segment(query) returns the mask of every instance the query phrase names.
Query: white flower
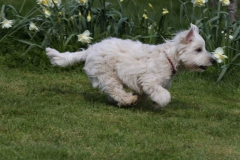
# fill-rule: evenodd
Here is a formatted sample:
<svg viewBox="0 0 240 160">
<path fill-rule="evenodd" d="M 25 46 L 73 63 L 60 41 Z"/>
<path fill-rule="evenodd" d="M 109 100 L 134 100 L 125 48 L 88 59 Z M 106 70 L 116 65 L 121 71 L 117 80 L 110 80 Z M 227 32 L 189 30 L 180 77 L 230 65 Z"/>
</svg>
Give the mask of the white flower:
<svg viewBox="0 0 240 160">
<path fill-rule="evenodd" d="M 227 39 L 227 35 L 231 41 L 232 39 L 233 41 L 233 36 L 231 35 L 228 36 L 226 32 L 224 35 L 225 35 L 225 39 Z"/>
<path fill-rule="evenodd" d="M 44 13 L 46 18 L 47 18 L 51 16 L 51 13 L 48 9 L 44 8 L 43 7 L 43 11 Z"/>
<path fill-rule="evenodd" d="M 151 3 L 148 3 L 148 6 L 153 9 L 153 7 Z"/>
<path fill-rule="evenodd" d="M 149 25 L 148 30 L 149 30 L 153 29 L 153 25 Z"/>
<path fill-rule="evenodd" d="M 62 5 L 61 4 L 61 0 L 53 0 L 54 3 L 58 6 Z"/>
<path fill-rule="evenodd" d="M 146 13 L 144 13 L 143 16 L 144 19 L 148 19 L 148 17 Z"/>
<path fill-rule="evenodd" d="M 29 29 L 30 30 L 32 30 L 39 31 L 38 27 L 34 24 L 36 23 L 30 22 Z"/>
<path fill-rule="evenodd" d="M 86 5 L 88 2 L 88 0 L 76 0 L 76 2 L 77 2 L 81 5 Z"/>
<path fill-rule="evenodd" d="M 2 24 L 2 28 L 11 28 L 13 24 L 13 20 L 9 20 L 5 19 L 0 23 Z"/>
<path fill-rule="evenodd" d="M 87 22 L 90 22 L 91 20 L 91 15 L 89 10 L 87 17 Z"/>
<path fill-rule="evenodd" d="M 123 2 L 125 0 L 120 0 L 120 2 Z"/>
<path fill-rule="evenodd" d="M 54 7 L 54 3 L 55 4 L 58 6 L 62 5 L 61 4 L 61 0 L 37 0 L 37 4 L 42 5 L 48 7 Z"/>
<path fill-rule="evenodd" d="M 214 57 L 215 57 L 217 62 L 220 63 L 222 63 L 224 59 L 229 58 L 225 55 L 224 54 L 223 48 L 219 47 L 213 52 Z"/>
<path fill-rule="evenodd" d="M 228 0 L 220 0 L 220 1 L 222 4 L 222 6 L 229 6 L 230 5 L 230 1 Z"/>
<path fill-rule="evenodd" d="M 201 7 L 206 5 L 204 4 L 209 1 L 207 0 L 191 0 L 191 1 L 194 5 L 195 6 Z"/>
<path fill-rule="evenodd" d="M 89 30 L 87 30 L 85 31 L 81 34 L 77 35 L 78 37 L 78 41 L 82 42 L 83 43 L 91 43 L 91 40 L 94 38 L 90 37 L 90 33 Z"/>
<path fill-rule="evenodd" d="M 162 14 L 164 15 L 169 13 L 169 11 L 167 9 L 163 8 L 163 10 Z"/>
<path fill-rule="evenodd" d="M 52 0 L 37 0 L 37 4 L 46 6 L 47 7 L 52 7 L 52 5 L 53 7 Z"/>
</svg>

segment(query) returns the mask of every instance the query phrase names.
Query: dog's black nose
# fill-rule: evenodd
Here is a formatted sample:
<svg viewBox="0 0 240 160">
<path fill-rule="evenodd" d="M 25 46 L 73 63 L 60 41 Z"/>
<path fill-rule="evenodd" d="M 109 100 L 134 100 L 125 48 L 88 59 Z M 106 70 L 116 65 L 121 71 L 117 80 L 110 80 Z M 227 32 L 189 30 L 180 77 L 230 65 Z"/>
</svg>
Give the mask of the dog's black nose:
<svg viewBox="0 0 240 160">
<path fill-rule="evenodd" d="M 212 64 L 215 64 L 216 62 L 217 61 L 213 58 L 210 59 L 212 60 L 210 60 Z"/>
</svg>

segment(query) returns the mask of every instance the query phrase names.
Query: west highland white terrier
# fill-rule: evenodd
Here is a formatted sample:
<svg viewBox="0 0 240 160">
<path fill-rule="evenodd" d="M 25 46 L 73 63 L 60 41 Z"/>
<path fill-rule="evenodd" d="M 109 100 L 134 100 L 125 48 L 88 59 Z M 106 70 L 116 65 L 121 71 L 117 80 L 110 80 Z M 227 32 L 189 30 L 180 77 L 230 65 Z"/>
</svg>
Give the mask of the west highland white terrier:
<svg viewBox="0 0 240 160">
<path fill-rule="evenodd" d="M 139 101 L 146 99 L 148 95 L 154 103 L 155 107 L 158 108 L 166 106 L 171 101 L 171 96 L 168 89 L 175 74 L 183 70 L 200 71 L 205 71 L 207 67 L 212 65 L 215 61 L 213 57 L 205 48 L 205 40 L 200 36 L 198 27 L 192 24 L 191 25 L 190 29 L 179 33 L 171 40 L 166 40 L 164 44 L 154 45 L 144 44 L 138 41 L 125 40 L 114 38 L 106 39 L 98 43 L 91 45 L 88 49 L 72 53 L 68 52 L 60 53 L 54 49 L 46 48 L 46 55 L 50 58 L 52 65 L 55 65 L 63 67 L 74 64 L 81 61 L 85 61 L 84 69 L 93 87 L 98 87 L 104 92 L 108 94 L 109 100 L 116 102 L 119 106 L 123 106 L 135 104 Z M 130 92 L 125 91 L 127 87 Z"/>
</svg>

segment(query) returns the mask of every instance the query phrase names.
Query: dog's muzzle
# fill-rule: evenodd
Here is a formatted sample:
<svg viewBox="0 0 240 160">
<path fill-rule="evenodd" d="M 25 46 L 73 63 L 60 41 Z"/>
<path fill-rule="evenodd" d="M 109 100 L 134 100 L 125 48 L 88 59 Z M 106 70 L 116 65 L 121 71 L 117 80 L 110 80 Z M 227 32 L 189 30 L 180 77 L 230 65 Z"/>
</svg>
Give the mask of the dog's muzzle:
<svg viewBox="0 0 240 160">
<path fill-rule="evenodd" d="M 208 67 L 216 63 L 216 60 L 213 58 L 211 58 L 210 61 L 211 64 L 208 66 L 199 66 L 200 69 L 204 71 L 208 68 L 206 67 Z"/>
</svg>

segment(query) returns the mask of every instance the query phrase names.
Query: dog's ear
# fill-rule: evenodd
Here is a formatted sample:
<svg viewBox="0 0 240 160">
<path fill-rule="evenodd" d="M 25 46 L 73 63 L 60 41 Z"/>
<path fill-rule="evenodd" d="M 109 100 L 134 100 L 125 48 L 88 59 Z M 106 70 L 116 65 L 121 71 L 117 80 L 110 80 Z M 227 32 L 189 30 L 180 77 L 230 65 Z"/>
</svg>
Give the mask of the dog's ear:
<svg viewBox="0 0 240 160">
<path fill-rule="evenodd" d="M 199 33 L 199 28 L 195 25 L 191 23 L 191 29 L 192 29 L 198 33 Z"/>
<path fill-rule="evenodd" d="M 185 43 L 188 44 L 193 40 L 194 34 L 194 29 L 191 28 L 189 32 L 188 32 L 186 37 L 185 38 Z"/>
<path fill-rule="evenodd" d="M 197 26 L 193 24 L 191 24 L 191 27 L 186 37 L 185 38 L 185 43 L 188 44 L 192 41 L 195 33 L 199 33 L 199 30 Z"/>
</svg>

